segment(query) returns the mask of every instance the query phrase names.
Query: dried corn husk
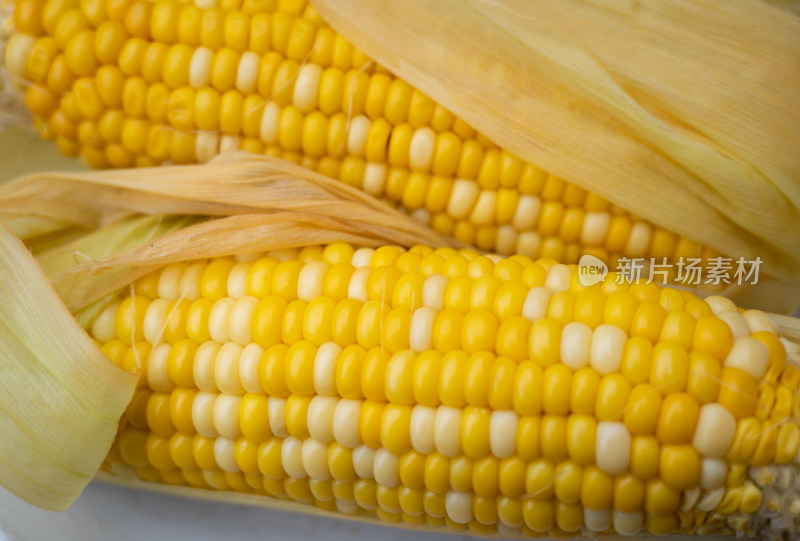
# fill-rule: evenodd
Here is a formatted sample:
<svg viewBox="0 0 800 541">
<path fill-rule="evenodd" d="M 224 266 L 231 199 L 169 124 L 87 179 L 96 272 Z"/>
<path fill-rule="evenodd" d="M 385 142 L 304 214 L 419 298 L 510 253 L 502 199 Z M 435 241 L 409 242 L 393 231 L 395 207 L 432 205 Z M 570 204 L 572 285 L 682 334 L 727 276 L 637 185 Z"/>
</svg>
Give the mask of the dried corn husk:
<svg viewBox="0 0 800 541">
<path fill-rule="evenodd" d="M 758 0 L 493 0 L 391 1 L 313 0 L 323 17 L 367 54 L 462 117 L 505 148 L 559 176 L 599 194 L 661 226 L 697 240 L 730 255 L 762 256 L 767 272 L 795 282 L 800 278 L 800 93 L 800 19 Z"/>
<path fill-rule="evenodd" d="M 81 228 L 89 232 L 117 222 L 120 218 L 147 215 L 169 216 L 150 223 L 127 222 L 74 240 L 71 244 L 42 251 L 38 256 L 60 296 L 74 313 L 124 286 L 155 268 L 172 262 L 344 241 L 370 246 L 387 243 L 409 246 L 419 242 L 435 246 L 457 244 L 358 190 L 285 161 L 246 153 L 227 154 L 203 166 L 182 166 L 80 173 L 43 173 L 23 177 L 0 187 L 0 216 L 15 233 L 28 243 Z M 70 253 L 83 254 L 82 261 L 68 263 Z"/>
</svg>

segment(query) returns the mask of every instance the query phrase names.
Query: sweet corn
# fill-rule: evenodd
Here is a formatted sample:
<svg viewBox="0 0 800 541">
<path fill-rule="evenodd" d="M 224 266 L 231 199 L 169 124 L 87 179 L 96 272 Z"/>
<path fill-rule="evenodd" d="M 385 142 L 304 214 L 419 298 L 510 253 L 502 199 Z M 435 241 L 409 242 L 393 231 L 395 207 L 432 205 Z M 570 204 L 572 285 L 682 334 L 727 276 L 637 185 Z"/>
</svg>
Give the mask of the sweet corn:
<svg viewBox="0 0 800 541">
<path fill-rule="evenodd" d="M 551 262 L 481 256 L 472 250 L 384 247 L 373 249 L 333 244 L 248 257 L 172 264 L 141 279 L 97 316 L 88 331 L 113 361 L 140 374 L 139 386 L 110 455 L 114 469 L 132 468 L 143 480 L 218 490 L 233 490 L 395 521 L 506 535 L 572 532 L 656 533 L 791 532 L 798 527 L 800 448 L 795 388 L 783 372 L 796 369 L 797 360 L 753 313 L 745 336 L 734 337 L 731 323 L 712 315 L 691 316 L 666 293 L 657 304 L 634 294 L 635 284 L 606 294 L 602 285 L 587 289 L 571 278 L 576 268 Z M 561 294 L 589 299 L 575 304 L 553 318 L 550 310 Z M 619 324 L 619 309 L 635 312 L 651 303 L 632 326 Z M 686 295 L 715 313 L 725 303 L 715 296 L 702 300 Z M 611 320 L 604 320 L 602 308 L 615 301 Z M 640 335 L 669 337 L 652 346 Z"/>
<path fill-rule="evenodd" d="M 297 162 L 393 203 L 439 232 L 489 252 L 551 258 L 573 264 L 585 253 L 612 263 L 616 257 L 712 257 L 711 251 L 649 223 L 501 149 L 442 106 L 377 65 L 330 28 L 307 3 L 247 2 L 234 8 L 217 6 L 216 0 L 194 4 L 178 0 L 115 3 L 99 10 L 95 2 L 74 4 L 58 0 L 17 0 L 14 19 L 17 31 L 6 47 L 5 64 L 13 76 L 30 83 L 25 100 L 44 132 L 56 131 L 59 148 L 98 167 L 204 162 L 224 151 L 238 149 L 264 153 Z M 134 122 L 121 132 L 87 141 L 74 129 L 78 124 L 120 114 Z M 74 96 L 79 116 L 66 123 L 62 95 Z"/>
</svg>

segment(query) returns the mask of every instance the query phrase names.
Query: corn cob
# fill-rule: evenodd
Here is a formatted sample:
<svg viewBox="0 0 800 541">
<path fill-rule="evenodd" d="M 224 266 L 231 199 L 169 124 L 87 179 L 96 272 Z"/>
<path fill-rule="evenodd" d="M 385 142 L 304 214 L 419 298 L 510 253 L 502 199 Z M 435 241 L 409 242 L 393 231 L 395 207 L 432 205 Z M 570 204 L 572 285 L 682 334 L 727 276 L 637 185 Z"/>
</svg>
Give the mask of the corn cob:
<svg viewBox="0 0 800 541">
<path fill-rule="evenodd" d="M 88 330 L 108 358 L 140 376 L 139 386 L 108 460 L 116 472 L 133 469 L 144 481 L 250 493 L 393 522 L 439 526 L 481 534 L 542 536 L 655 533 L 722 533 L 796 539 L 800 518 L 800 371 L 798 346 L 780 337 L 772 320 L 761 311 L 740 309 L 722 297 L 697 298 L 693 294 L 650 284 L 617 285 L 612 272 L 601 285 L 586 289 L 577 281 L 574 267 L 517 255 L 506 259 L 482 256 L 472 250 L 382 247 L 374 250 L 342 243 L 242 257 L 172 264 L 137 281 L 99 315 Z"/>
<path fill-rule="evenodd" d="M 664 258 L 715 257 L 716 252 L 652 224 L 505 151 L 440 105 L 370 60 L 324 23 L 305 1 L 244 0 L 200 1 L 193 4 L 170 0 L 149 1 L 111 0 L 18 0 L 15 12 L 16 34 L 10 39 L 5 56 L 6 68 L 27 86 L 26 100 L 43 136 L 54 139 L 64 154 L 81 156 L 93 167 L 149 166 L 164 163 L 204 162 L 220 152 L 237 148 L 289 159 L 396 204 L 438 232 L 481 249 L 508 255 L 515 253 L 573 263 L 587 253 L 613 265 L 619 256 Z"/>
</svg>

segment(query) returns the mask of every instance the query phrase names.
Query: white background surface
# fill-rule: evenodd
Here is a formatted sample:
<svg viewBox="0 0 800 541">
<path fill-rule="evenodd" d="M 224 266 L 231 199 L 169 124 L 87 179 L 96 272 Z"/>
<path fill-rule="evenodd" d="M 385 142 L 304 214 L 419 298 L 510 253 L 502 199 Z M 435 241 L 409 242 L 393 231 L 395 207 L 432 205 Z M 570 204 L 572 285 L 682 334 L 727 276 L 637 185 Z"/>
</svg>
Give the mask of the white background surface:
<svg viewBox="0 0 800 541">
<path fill-rule="evenodd" d="M 0 487 L 0 541 L 200 541 L 213 540 L 236 541 L 294 540 L 311 541 L 406 541 L 412 536 L 417 541 L 458 541 L 476 539 L 466 536 L 442 533 L 412 531 L 350 521 L 240 505 L 234 505 L 189 499 L 108 485 L 96 481 L 91 483 L 69 510 L 60 513 L 44 511 L 22 501 Z"/>
</svg>

